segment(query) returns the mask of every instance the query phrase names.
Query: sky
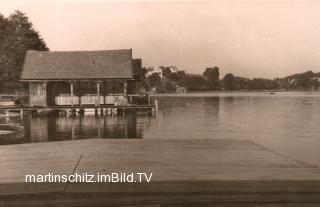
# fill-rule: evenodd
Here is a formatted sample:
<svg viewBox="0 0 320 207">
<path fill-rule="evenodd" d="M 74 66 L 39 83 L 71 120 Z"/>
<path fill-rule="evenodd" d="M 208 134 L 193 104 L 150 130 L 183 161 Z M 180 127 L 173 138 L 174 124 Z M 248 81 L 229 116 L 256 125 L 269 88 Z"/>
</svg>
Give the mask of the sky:
<svg viewBox="0 0 320 207">
<path fill-rule="evenodd" d="M 208 67 L 219 66 L 221 77 L 227 73 L 250 78 L 257 77 L 270 78 L 281 77 L 310 70 L 320 73 L 320 1 L 294 0 L 271 0 L 191 1 L 145 1 L 133 0 L 129 1 L 93 0 L 0 0 L 0 13 L 6 16 L 18 9 L 26 13 L 33 25 L 46 42 L 51 51 L 98 50 L 119 49 L 132 48 L 134 58 L 142 58 L 144 67 L 166 65 L 173 65 L 190 73 L 201 74 Z"/>
</svg>

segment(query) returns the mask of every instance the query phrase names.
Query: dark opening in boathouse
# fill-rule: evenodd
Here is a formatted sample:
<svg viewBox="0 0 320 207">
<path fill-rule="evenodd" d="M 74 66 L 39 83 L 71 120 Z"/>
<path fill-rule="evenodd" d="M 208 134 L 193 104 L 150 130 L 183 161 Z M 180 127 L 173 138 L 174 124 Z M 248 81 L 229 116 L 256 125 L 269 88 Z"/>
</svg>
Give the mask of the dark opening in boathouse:
<svg viewBox="0 0 320 207">
<path fill-rule="evenodd" d="M 132 59 L 132 49 L 122 49 L 120 50 L 88 51 L 61 51 L 57 52 L 45 51 L 27 51 L 22 74 L 21 81 L 28 82 L 29 86 L 29 98 L 30 106 L 36 106 L 89 105 L 111 104 L 114 105 L 127 105 L 131 103 L 128 95 L 137 93 L 137 84 L 143 77 L 141 66 L 141 59 Z"/>
</svg>

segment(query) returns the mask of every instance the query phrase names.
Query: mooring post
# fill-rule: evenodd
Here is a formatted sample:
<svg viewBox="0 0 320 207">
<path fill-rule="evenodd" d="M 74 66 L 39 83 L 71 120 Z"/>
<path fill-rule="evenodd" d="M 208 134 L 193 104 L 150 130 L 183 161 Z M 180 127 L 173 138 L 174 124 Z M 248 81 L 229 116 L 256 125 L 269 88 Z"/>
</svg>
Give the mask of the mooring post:
<svg viewBox="0 0 320 207">
<path fill-rule="evenodd" d="M 71 114 L 72 116 L 76 116 L 76 109 L 74 108 L 71 109 Z"/>
<path fill-rule="evenodd" d="M 107 108 L 107 115 L 112 115 L 112 109 L 111 108 Z"/>
</svg>

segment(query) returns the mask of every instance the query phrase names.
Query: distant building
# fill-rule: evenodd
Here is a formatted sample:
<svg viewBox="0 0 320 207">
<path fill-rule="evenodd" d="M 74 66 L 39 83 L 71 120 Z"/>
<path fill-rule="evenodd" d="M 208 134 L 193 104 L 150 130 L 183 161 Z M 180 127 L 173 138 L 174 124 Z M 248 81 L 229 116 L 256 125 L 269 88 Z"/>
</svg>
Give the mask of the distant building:
<svg viewBox="0 0 320 207">
<path fill-rule="evenodd" d="M 63 51 L 59 52 L 41 51 L 28 51 L 26 55 L 21 80 L 29 84 L 29 98 L 31 106 L 77 105 L 98 104 L 115 104 L 116 102 L 127 103 L 127 93 L 135 93 L 135 83 L 142 79 L 141 59 L 132 59 L 132 49 L 122 49 L 120 50 L 88 51 Z"/>
<path fill-rule="evenodd" d="M 320 77 L 314 77 L 311 79 L 320 83 Z"/>
<path fill-rule="evenodd" d="M 163 72 L 161 68 L 159 67 L 148 67 L 147 66 L 146 71 L 145 77 L 147 78 L 152 75 L 154 74 L 158 74 L 161 79 L 163 76 Z"/>
<path fill-rule="evenodd" d="M 155 67 L 147 67 L 146 70 L 146 76 L 145 74 L 146 78 L 147 78 L 152 75 L 154 74 L 158 74 L 161 79 L 163 76 L 164 71 L 165 69 L 169 69 L 171 73 L 176 73 L 178 72 L 178 68 L 175 66 L 157 66 Z"/>
<path fill-rule="evenodd" d="M 169 68 L 172 74 L 173 73 L 178 73 L 178 68 L 175 66 L 169 66 L 166 68 Z"/>
</svg>

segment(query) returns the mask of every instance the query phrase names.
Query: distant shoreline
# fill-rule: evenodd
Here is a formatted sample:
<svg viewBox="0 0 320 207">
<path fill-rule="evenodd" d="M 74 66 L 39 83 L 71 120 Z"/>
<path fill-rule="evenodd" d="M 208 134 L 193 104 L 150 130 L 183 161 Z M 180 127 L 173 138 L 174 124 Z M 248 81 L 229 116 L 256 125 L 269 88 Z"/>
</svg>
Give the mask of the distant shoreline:
<svg viewBox="0 0 320 207">
<path fill-rule="evenodd" d="M 169 97 L 178 96 L 199 95 L 206 95 L 206 94 L 210 95 L 215 94 L 230 94 L 234 93 L 238 94 L 243 93 L 255 93 L 253 92 L 260 93 L 265 93 L 269 95 L 272 95 L 277 93 L 290 92 L 320 92 L 320 90 L 221 90 L 219 91 L 193 91 L 185 93 L 160 93 L 148 94 L 152 97 L 162 97 L 171 96 Z"/>
</svg>

